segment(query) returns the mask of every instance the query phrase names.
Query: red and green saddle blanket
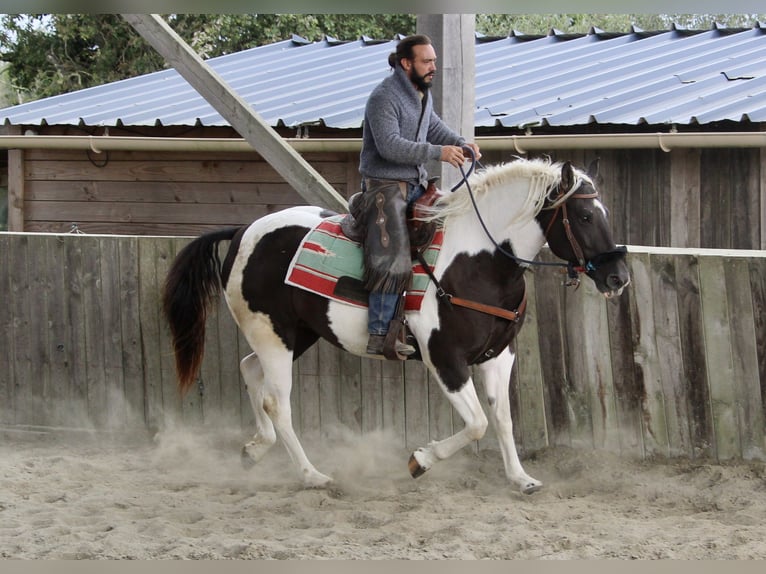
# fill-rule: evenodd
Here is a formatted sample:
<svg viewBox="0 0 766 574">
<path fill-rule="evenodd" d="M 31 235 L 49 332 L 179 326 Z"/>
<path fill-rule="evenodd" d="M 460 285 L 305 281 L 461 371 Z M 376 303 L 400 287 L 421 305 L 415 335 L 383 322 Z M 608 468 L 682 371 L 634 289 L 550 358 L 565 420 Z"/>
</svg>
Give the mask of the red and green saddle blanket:
<svg viewBox="0 0 766 574">
<path fill-rule="evenodd" d="M 296 253 L 287 272 L 286 283 L 337 301 L 360 307 L 368 307 L 368 293 L 362 282 L 364 261 L 362 246 L 357 242 L 351 240 L 343 234 L 340 223 L 345 215 L 341 214 L 323 220 L 306 235 Z M 406 291 L 405 310 L 419 311 L 429 279 L 424 269 L 417 261 L 413 261 L 413 272 L 409 286 Z M 431 243 L 423 252 L 425 260 L 432 271 L 440 252 L 443 240 L 443 229 L 437 229 Z"/>
</svg>

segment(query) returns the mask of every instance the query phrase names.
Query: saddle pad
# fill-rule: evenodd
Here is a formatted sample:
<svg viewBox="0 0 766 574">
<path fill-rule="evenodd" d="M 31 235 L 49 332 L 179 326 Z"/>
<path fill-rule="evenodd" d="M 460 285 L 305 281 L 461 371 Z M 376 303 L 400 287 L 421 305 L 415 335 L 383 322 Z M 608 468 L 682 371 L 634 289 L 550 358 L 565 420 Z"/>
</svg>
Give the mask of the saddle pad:
<svg viewBox="0 0 766 574">
<path fill-rule="evenodd" d="M 368 307 L 368 292 L 363 285 L 363 250 L 361 244 L 351 240 L 343 234 L 340 223 L 345 215 L 341 214 L 323 220 L 305 236 L 288 269 L 285 283 L 343 303 L 361 307 Z M 424 269 L 417 261 L 413 261 L 413 273 L 410 285 L 406 291 L 405 310 L 416 311 L 420 309 L 429 278 Z M 425 259 L 432 271 L 439 254 L 443 240 L 443 229 L 436 230 L 432 244 L 427 247 L 423 253 Z"/>
</svg>

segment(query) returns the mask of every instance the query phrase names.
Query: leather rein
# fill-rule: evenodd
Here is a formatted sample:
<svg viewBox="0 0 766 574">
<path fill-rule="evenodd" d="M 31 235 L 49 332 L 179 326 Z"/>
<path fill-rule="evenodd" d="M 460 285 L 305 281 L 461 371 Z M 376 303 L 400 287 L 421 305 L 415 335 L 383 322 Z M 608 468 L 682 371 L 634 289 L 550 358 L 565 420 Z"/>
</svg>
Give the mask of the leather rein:
<svg viewBox="0 0 766 574">
<path fill-rule="evenodd" d="M 471 166 L 467 173 L 460 167 L 462 179 L 449 191 L 453 192 L 465 183 L 475 210 L 486 234 L 500 252 L 523 266 L 533 265 L 566 267 L 568 276 L 566 285 L 578 287 L 580 282 L 579 273 L 589 273 L 596 270 L 595 260 L 615 255 L 623 255 L 626 251 L 625 246 L 596 257 L 591 260 L 586 260 L 583 251 L 572 230 L 567 211 L 567 202 L 570 198 L 583 199 L 591 199 L 599 197 L 598 193 L 576 193 L 582 180 L 577 181 L 570 190 L 558 194 L 544 210 L 554 209 L 553 215 L 545 231 L 546 240 L 559 212 L 562 212 L 562 222 L 568 240 L 577 260 L 578 264 L 553 262 L 529 261 L 518 257 L 502 248 L 491 236 L 482 218 L 467 179 L 478 163 L 471 148 L 465 147 L 472 158 Z M 526 287 L 520 303 L 515 311 L 462 298 L 446 293 L 426 262 L 421 252 L 416 250 L 416 256 L 424 270 L 436 287 L 436 296 L 450 305 L 457 305 L 518 323 L 526 308 L 527 296 Z"/>
</svg>

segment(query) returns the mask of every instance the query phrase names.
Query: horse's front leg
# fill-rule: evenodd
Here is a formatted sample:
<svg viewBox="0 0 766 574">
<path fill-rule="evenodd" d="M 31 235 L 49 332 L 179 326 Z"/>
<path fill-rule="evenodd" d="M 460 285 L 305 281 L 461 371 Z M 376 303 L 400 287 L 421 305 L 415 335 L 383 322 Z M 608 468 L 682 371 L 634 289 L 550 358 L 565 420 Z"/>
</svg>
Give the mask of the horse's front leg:
<svg viewBox="0 0 766 574">
<path fill-rule="evenodd" d="M 477 366 L 483 375 L 491 419 L 499 441 L 507 477 L 514 483 L 518 485 L 522 493 L 530 494 L 542 488 L 542 482 L 529 476 L 524 470 L 519 459 L 514 440 L 510 407 L 509 390 L 510 378 L 515 356 L 507 347 L 503 352 L 493 359 Z"/>
<path fill-rule="evenodd" d="M 472 380 L 469 376 L 459 391 L 449 391 L 433 368 L 432 373 L 452 405 L 465 422 L 465 427 L 454 435 L 440 441 L 433 441 L 426 446 L 418 449 L 410 456 L 409 467 L 411 475 L 415 478 L 420 476 L 439 460 L 446 459 L 462 448 L 484 436 L 488 423 L 475 390 Z"/>
</svg>

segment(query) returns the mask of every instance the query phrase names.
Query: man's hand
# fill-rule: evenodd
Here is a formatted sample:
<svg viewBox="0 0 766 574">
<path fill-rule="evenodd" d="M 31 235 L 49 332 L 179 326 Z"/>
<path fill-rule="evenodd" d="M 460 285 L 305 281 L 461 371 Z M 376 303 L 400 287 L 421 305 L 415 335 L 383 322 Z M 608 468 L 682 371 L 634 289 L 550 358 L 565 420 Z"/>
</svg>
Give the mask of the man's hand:
<svg viewBox="0 0 766 574">
<path fill-rule="evenodd" d="M 461 146 L 451 146 L 442 146 L 441 157 L 441 161 L 448 163 L 458 169 L 466 160 L 471 159 L 469 155 L 466 154 Z M 471 143 L 467 143 L 463 145 L 472 148 L 478 161 L 481 156 L 478 145 Z"/>
</svg>

